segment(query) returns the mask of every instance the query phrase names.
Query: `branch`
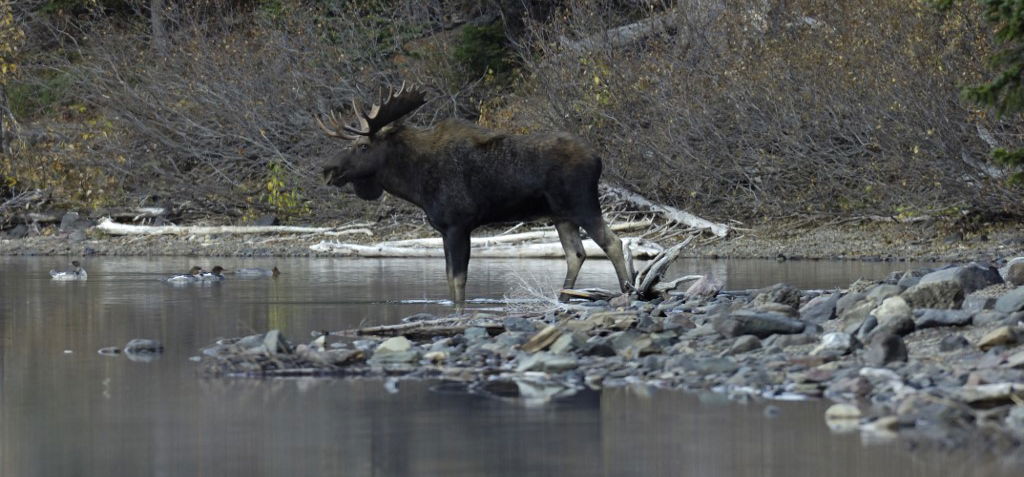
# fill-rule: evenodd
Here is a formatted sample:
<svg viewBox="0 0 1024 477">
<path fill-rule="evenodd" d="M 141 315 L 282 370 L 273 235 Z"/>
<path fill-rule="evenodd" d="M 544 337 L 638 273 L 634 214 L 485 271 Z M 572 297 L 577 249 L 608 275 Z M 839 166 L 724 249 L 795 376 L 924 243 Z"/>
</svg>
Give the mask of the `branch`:
<svg viewBox="0 0 1024 477">
<path fill-rule="evenodd" d="M 673 222 L 680 223 L 696 229 L 706 229 L 718 237 L 727 237 L 731 231 L 730 227 L 724 224 L 711 222 L 688 212 L 680 210 L 670 206 L 657 204 L 638 194 L 619 187 L 605 185 L 604 188 L 608 192 L 635 206 L 648 208 L 669 220 Z"/>
<path fill-rule="evenodd" d="M 329 235 L 338 235 L 361 234 L 372 236 L 373 232 L 366 228 L 347 228 L 287 226 L 154 226 L 123 224 L 115 222 L 109 218 L 104 218 L 95 228 L 100 231 L 113 235 L 198 235 L 221 234 L 252 234 L 275 233 L 311 233 Z"/>
</svg>

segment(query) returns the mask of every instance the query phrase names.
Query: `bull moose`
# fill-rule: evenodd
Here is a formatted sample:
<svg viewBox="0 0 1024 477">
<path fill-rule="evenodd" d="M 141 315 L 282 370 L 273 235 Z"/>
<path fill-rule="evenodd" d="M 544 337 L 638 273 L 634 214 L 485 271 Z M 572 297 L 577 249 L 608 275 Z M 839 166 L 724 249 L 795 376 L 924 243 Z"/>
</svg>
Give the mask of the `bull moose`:
<svg viewBox="0 0 1024 477">
<path fill-rule="evenodd" d="M 623 292 L 630 286 L 631 274 L 624 257 L 622 243 L 602 218 L 598 195 L 598 182 L 603 167 L 600 158 L 578 138 L 566 133 L 557 132 L 516 135 L 503 134 L 463 120 L 447 119 L 426 130 L 405 125 L 399 120 L 426 103 L 424 91 L 403 85 L 395 92 L 389 92 L 385 100 L 364 113 L 354 99 L 352 105 L 356 122 L 345 124 L 333 113 L 316 122 L 327 135 L 352 142 L 328 161 L 323 170 L 327 183 L 339 187 L 352 182 L 355 193 L 362 199 L 375 200 L 385 191 L 423 208 L 429 223 L 442 235 L 449 289 L 453 302 L 461 307 L 465 300 L 466 275 L 470 256 L 470 234 L 476 227 L 493 222 L 528 220 L 547 217 L 553 221 L 567 260 L 564 288 L 572 288 L 586 256 L 579 231 L 581 226 L 611 259 Z"/>
</svg>

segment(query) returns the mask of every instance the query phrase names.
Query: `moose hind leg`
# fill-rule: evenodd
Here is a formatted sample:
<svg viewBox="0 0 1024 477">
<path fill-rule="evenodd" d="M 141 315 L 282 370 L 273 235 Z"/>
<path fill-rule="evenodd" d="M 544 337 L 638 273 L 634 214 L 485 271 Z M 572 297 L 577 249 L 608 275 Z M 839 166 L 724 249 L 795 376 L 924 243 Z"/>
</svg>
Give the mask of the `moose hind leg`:
<svg viewBox="0 0 1024 477">
<path fill-rule="evenodd" d="M 565 254 L 567 265 L 567 270 L 565 279 L 563 285 L 563 289 L 570 289 L 574 287 L 576 281 L 581 267 L 586 258 L 586 255 L 580 235 L 579 228 L 576 224 L 568 221 L 559 221 L 554 224 Z M 560 293 L 559 300 L 564 302 L 569 300 L 569 296 Z"/>
<path fill-rule="evenodd" d="M 628 292 L 632 287 L 633 276 L 631 272 L 632 266 L 627 266 L 624 255 L 622 242 L 615 233 L 611 230 L 599 215 L 595 218 L 590 220 L 584 221 L 583 227 L 594 241 L 603 249 L 612 263 L 619 281 L 621 291 Z"/>
<path fill-rule="evenodd" d="M 465 301 L 465 289 L 468 266 L 470 255 L 470 232 L 460 229 L 449 229 L 443 235 L 443 240 L 445 252 L 447 276 L 451 298 L 456 307 L 456 312 L 462 312 Z"/>
</svg>

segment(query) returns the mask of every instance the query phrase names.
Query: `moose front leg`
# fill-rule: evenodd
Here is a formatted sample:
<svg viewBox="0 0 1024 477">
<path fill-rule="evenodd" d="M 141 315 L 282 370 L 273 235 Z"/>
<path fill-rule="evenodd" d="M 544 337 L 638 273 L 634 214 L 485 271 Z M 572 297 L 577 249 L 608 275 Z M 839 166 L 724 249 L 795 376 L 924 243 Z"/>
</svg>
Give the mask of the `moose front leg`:
<svg viewBox="0 0 1024 477">
<path fill-rule="evenodd" d="M 447 278 L 451 297 L 457 312 L 461 313 L 464 307 L 465 299 L 465 289 L 468 266 L 470 255 L 470 232 L 462 228 L 453 227 L 448 229 L 442 234 L 445 253 Z"/>
</svg>

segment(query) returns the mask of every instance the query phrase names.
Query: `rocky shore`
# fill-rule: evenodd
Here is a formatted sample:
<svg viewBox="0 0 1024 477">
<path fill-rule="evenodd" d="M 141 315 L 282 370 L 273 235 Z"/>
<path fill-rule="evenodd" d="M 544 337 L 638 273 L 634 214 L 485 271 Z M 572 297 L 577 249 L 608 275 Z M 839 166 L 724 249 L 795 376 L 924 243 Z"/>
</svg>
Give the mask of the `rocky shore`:
<svg viewBox="0 0 1024 477">
<path fill-rule="evenodd" d="M 205 376 L 321 376 L 383 378 L 389 386 L 402 379 L 437 379 L 472 392 L 541 403 L 579 391 L 638 383 L 679 390 L 713 390 L 739 400 L 826 398 L 835 402 L 823 418 L 837 431 L 859 431 L 872 440 L 902 438 L 914 443 L 952 447 L 975 446 L 992 452 L 1020 448 L 1024 438 L 1024 259 L 1015 257 L 998 269 L 979 263 L 895 273 L 881 281 L 857 281 L 844 290 L 800 290 L 781 283 L 761 290 L 726 292 L 713 279 L 701 278 L 647 300 L 593 290 L 576 293 L 589 298 L 530 313 L 438 317 L 416 314 L 395 325 L 317 333 L 310 343 L 291 342 L 274 329 L 264 334 L 222 340 L 202 350 L 200 373 Z"/>
</svg>

